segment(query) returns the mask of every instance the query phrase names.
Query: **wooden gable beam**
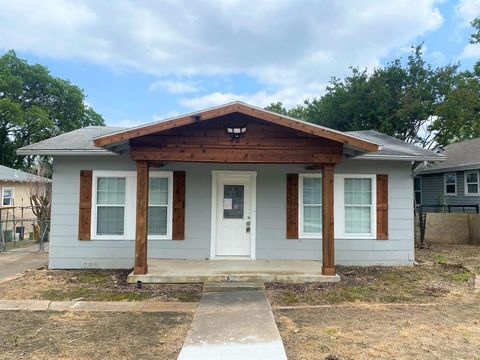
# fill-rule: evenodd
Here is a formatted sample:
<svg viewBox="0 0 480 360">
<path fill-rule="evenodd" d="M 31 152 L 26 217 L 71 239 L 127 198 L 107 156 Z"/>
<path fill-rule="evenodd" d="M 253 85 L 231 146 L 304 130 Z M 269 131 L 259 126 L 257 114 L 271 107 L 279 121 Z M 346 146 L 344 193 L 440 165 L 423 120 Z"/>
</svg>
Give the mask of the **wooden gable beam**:
<svg viewBox="0 0 480 360">
<path fill-rule="evenodd" d="M 251 116 L 292 129 L 336 141 L 369 152 L 373 152 L 378 150 L 378 145 L 374 143 L 367 141 L 336 131 L 318 126 L 270 112 L 265 110 L 240 103 L 234 103 L 194 114 L 178 117 L 171 120 L 163 121 L 117 133 L 107 135 L 94 139 L 95 146 L 100 147 L 163 131 L 207 120 L 236 112 Z"/>
</svg>

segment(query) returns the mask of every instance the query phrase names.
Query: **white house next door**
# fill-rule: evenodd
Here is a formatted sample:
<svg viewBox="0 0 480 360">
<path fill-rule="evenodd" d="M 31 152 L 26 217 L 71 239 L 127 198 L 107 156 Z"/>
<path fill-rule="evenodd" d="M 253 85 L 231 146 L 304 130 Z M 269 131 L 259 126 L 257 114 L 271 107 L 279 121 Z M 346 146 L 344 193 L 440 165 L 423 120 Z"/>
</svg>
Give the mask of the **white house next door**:
<svg viewBox="0 0 480 360">
<path fill-rule="evenodd" d="M 216 206 L 214 206 L 216 224 L 215 235 L 215 257 L 252 257 L 252 229 L 253 221 L 252 202 L 254 194 L 253 190 L 255 178 L 251 173 L 245 172 L 233 172 L 231 173 L 220 173 L 216 174 Z"/>
</svg>

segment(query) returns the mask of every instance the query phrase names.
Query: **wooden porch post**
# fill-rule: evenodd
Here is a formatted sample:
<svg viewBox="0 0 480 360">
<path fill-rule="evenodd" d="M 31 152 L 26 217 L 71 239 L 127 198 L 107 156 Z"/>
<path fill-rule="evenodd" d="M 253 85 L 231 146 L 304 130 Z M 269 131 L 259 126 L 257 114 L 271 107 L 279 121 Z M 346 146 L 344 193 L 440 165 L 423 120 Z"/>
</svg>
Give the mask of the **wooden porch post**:
<svg viewBox="0 0 480 360">
<path fill-rule="evenodd" d="M 136 224 L 135 247 L 135 259 L 134 274 L 139 275 L 146 274 L 148 270 L 147 263 L 147 245 L 148 223 L 148 196 L 149 174 L 149 166 L 147 161 L 136 161 L 137 167 L 137 180 L 136 203 Z"/>
<path fill-rule="evenodd" d="M 325 275 L 331 276 L 335 275 L 334 244 L 334 173 L 335 165 L 331 164 L 324 164 L 322 167 L 322 253 L 323 259 L 322 274 Z"/>
</svg>

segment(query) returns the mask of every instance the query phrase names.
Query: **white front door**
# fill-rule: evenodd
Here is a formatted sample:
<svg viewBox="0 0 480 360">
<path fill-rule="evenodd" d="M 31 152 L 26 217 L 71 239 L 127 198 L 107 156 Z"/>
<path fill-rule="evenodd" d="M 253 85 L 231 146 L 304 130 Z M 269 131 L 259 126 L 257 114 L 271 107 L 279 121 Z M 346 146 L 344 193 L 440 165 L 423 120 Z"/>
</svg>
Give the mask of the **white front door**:
<svg viewBox="0 0 480 360">
<path fill-rule="evenodd" d="M 235 172 L 230 174 L 217 174 L 216 185 L 216 203 L 215 210 L 216 214 L 211 214 L 216 216 L 215 251 L 215 257 L 251 257 L 252 235 L 252 196 L 253 177 L 250 173 Z"/>
</svg>

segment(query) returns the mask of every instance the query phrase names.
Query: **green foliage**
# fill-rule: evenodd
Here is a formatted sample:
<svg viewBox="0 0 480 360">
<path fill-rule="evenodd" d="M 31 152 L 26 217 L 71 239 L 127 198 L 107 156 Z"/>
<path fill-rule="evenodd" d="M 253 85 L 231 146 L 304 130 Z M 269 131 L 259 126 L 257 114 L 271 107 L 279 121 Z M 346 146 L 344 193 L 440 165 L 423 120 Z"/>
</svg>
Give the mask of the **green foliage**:
<svg viewBox="0 0 480 360">
<path fill-rule="evenodd" d="M 414 46 L 405 64 L 399 58 L 370 72 L 351 67 L 351 73 L 343 79 L 333 78 L 323 96 L 307 100 L 292 109 L 286 109 L 281 102 L 272 104 L 266 109 L 282 114 L 303 119 L 318 124 L 343 131 L 366 130 L 372 129 L 424 147 L 430 148 L 437 144 L 443 145 L 480 136 L 480 61 L 473 71 L 460 71 L 457 64 L 434 68 L 425 62 L 422 51 L 423 45 Z M 480 43 L 480 18 L 471 22 L 477 32 L 472 35 L 471 42 Z"/>
<path fill-rule="evenodd" d="M 14 51 L 9 51 L 0 58 L 0 164 L 17 168 L 27 168 L 32 164 L 33 158 L 16 157 L 16 149 L 35 142 L 41 141 L 53 136 L 89 125 L 104 125 L 103 118 L 85 103 L 85 94 L 82 90 L 68 81 L 52 76 L 47 68 L 38 64 L 29 64 L 25 61 L 17 57 Z"/>
</svg>

